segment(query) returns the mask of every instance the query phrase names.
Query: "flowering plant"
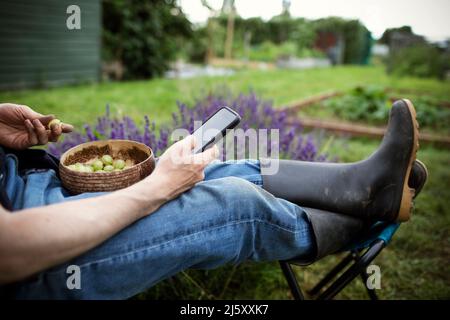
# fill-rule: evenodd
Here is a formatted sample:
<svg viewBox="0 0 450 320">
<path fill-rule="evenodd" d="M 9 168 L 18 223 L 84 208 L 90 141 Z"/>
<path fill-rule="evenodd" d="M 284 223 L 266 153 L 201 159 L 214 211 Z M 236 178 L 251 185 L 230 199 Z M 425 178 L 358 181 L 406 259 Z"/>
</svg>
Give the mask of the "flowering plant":
<svg viewBox="0 0 450 320">
<path fill-rule="evenodd" d="M 95 124 L 84 124 L 84 133 L 76 132 L 66 137 L 62 142 L 54 143 L 49 146 L 49 152 L 54 155 L 59 156 L 70 148 L 84 142 L 105 139 L 126 139 L 141 142 L 152 148 L 156 155 L 160 155 L 168 146 L 170 134 L 173 130 L 180 128 L 186 129 L 192 133 L 195 121 L 204 121 L 221 107 L 228 106 L 237 112 L 242 119 L 239 125 L 244 131 L 250 128 L 257 129 L 275 129 L 279 131 L 279 149 L 280 157 L 297 160 L 312 161 L 323 161 L 327 160 L 327 155 L 320 153 L 317 147 L 318 143 L 313 135 L 304 133 L 300 121 L 289 119 L 287 113 L 276 109 L 271 101 L 260 99 L 255 93 L 241 94 L 234 98 L 230 93 L 219 94 L 221 93 L 210 94 L 199 100 L 191 107 L 184 103 L 178 102 L 178 111 L 172 114 L 172 123 L 162 125 L 156 131 L 156 124 L 145 114 L 143 128 L 139 127 L 134 120 L 127 116 L 121 118 L 113 117 L 110 112 L 110 108 L 107 104 L 105 115 L 98 117 Z M 246 146 L 241 143 L 237 145 L 237 156 L 245 156 L 241 151 Z M 268 151 L 270 155 L 270 145 Z"/>
</svg>

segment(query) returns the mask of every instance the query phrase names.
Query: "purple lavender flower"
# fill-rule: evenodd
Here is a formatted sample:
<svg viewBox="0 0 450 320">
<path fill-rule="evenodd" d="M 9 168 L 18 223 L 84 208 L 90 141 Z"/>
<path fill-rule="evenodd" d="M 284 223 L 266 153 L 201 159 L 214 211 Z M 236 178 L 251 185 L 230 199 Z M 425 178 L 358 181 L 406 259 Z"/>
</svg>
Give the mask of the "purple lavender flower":
<svg viewBox="0 0 450 320">
<path fill-rule="evenodd" d="M 196 101 L 192 107 L 177 101 L 178 111 L 172 114 L 172 123 L 160 125 L 157 132 L 155 123 L 145 114 L 142 128 L 137 126 L 135 121 L 129 117 L 115 118 L 111 116 L 110 106 L 106 105 L 105 115 L 99 117 L 95 124 L 85 124 L 85 134 L 76 132 L 69 135 L 61 142 L 50 144 L 48 149 L 50 153 L 59 156 L 70 148 L 84 142 L 105 139 L 128 139 L 141 142 L 151 147 L 156 155 L 160 155 L 170 143 L 169 138 L 172 131 L 178 128 L 183 128 L 193 133 L 194 127 L 194 121 L 204 121 L 222 106 L 229 106 L 241 115 L 242 119 L 239 128 L 245 130 L 250 128 L 259 129 L 279 129 L 279 140 L 280 156 L 285 158 L 308 161 L 324 161 L 328 160 L 328 154 L 319 154 L 318 141 L 314 136 L 305 134 L 299 120 L 289 119 L 288 114 L 273 107 L 273 101 L 260 99 L 254 92 L 234 96 L 226 89 L 219 92 L 211 93 Z M 248 156 L 245 151 L 245 143 L 241 142 L 235 145 L 234 153 L 239 159 Z M 271 141 L 269 134 L 267 148 L 269 154 L 276 145 L 276 141 Z"/>
<path fill-rule="evenodd" d="M 94 134 L 90 126 L 90 125 L 85 124 L 84 127 L 86 134 L 87 137 L 89 141 L 93 141 L 98 140 L 96 136 Z"/>
</svg>

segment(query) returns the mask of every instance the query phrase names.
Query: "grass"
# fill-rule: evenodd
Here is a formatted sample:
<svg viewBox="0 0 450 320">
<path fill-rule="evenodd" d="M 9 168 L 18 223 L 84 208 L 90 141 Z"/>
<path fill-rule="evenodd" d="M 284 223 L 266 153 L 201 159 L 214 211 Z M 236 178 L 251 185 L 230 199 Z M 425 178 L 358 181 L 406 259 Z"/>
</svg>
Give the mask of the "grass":
<svg viewBox="0 0 450 320">
<path fill-rule="evenodd" d="M 437 149 L 431 146 L 422 146 L 418 153 L 417 157 L 427 164 L 430 176 L 428 182 L 415 202 L 415 210 L 411 219 L 408 223 L 404 223 L 394 237 L 392 242 L 374 262 L 380 266 L 382 274 L 382 288 L 379 292 L 380 297 L 384 299 L 448 299 L 450 295 L 450 268 L 448 263 L 450 256 L 450 234 L 447 227 L 450 223 L 450 173 L 448 169 L 450 162 L 450 151 Z M 336 151 L 342 161 L 354 161 L 367 156 L 376 148 L 378 142 L 365 139 L 354 139 L 348 142 L 346 149 L 342 148 Z M 336 261 L 335 257 L 329 257 L 307 269 L 304 276 L 308 279 L 315 279 L 317 275 L 325 272 Z M 365 297 L 364 287 L 355 282 L 347 289 L 341 293 L 340 298 L 346 298 Z"/>
<path fill-rule="evenodd" d="M 282 106 L 310 96 L 329 91 L 350 89 L 358 85 L 370 84 L 391 87 L 397 90 L 411 90 L 424 92 L 438 99 L 450 101 L 449 83 L 426 79 L 388 77 L 380 67 L 346 67 L 297 71 L 280 70 L 266 71 L 243 71 L 229 77 L 203 78 L 184 80 L 169 80 L 161 79 L 120 83 L 107 83 L 50 89 L 7 92 L 0 92 L 0 101 L 27 104 L 44 113 L 53 113 L 64 121 L 73 123 L 80 129 L 83 123 L 92 122 L 95 117 L 103 113 L 105 104 L 110 103 L 115 111 L 138 119 L 147 113 L 159 123 L 170 119 L 171 112 L 175 111 L 177 99 L 189 103 L 209 90 L 225 85 L 235 92 L 253 90 L 264 98 L 273 99 L 276 105 Z M 450 223 L 450 150 L 423 145 L 418 155 L 429 167 L 430 179 L 416 202 L 416 209 L 411 221 L 402 225 L 390 245 L 374 262 L 381 267 L 382 275 L 380 297 L 386 299 L 423 299 L 450 298 L 450 236 L 448 227 Z M 176 277 L 162 282 L 138 297 L 151 298 L 232 299 L 239 298 L 256 299 L 260 298 L 277 299 L 291 298 L 287 285 L 276 262 L 268 263 L 245 263 L 239 266 L 225 266 L 216 270 L 204 271 L 189 270 L 180 274 Z M 337 139 L 330 151 L 330 155 L 337 155 L 341 161 L 353 161 L 364 158 L 376 148 L 378 141 L 366 139 Z M 296 268 L 297 276 L 306 288 L 310 287 L 336 263 L 338 256 L 330 256 L 306 268 Z M 367 298 L 360 281 L 355 281 L 337 297 L 343 299 Z"/>
<path fill-rule="evenodd" d="M 448 262 L 450 258 L 450 233 L 448 227 L 450 223 L 450 173 L 448 169 L 450 162 L 450 151 L 438 149 L 432 146 L 423 146 L 417 156 L 427 164 L 430 175 L 428 182 L 415 202 L 415 210 L 410 221 L 403 224 L 395 235 L 390 245 L 373 261 L 381 268 L 381 290 L 376 291 L 381 299 L 450 299 L 450 268 Z M 138 297 L 155 299 L 162 298 L 219 299 L 288 299 L 292 298 L 287 285 L 276 262 L 266 263 L 248 262 L 238 266 L 226 266 L 216 270 L 202 271 L 190 270 L 171 279 L 162 282 Z M 342 161 L 355 161 L 365 157 L 375 150 L 379 142 L 367 139 L 358 139 L 346 140 L 338 139 L 329 152 L 339 156 Z M 298 279 L 304 289 L 311 289 L 344 255 L 333 255 L 325 258 L 307 267 L 294 267 Z M 367 299 L 367 294 L 359 278 L 339 294 L 335 299 Z"/>
<path fill-rule="evenodd" d="M 0 101 L 27 104 L 44 113 L 53 113 L 64 121 L 73 123 L 79 128 L 94 115 L 102 114 L 106 104 L 110 103 L 114 110 L 138 119 L 144 114 L 148 114 L 159 122 L 169 120 L 172 112 L 176 110 L 176 101 L 180 100 L 187 103 L 193 102 L 197 96 L 201 95 L 208 91 L 224 85 L 236 92 L 245 92 L 251 89 L 260 95 L 268 99 L 273 99 L 275 105 L 282 106 L 320 93 L 337 90 L 345 90 L 364 84 L 382 85 L 398 89 L 418 90 L 432 93 L 435 97 L 450 100 L 450 87 L 448 83 L 427 79 L 403 78 L 388 77 L 380 66 L 374 67 L 345 66 L 339 67 L 298 71 L 290 70 L 250 71 L 241 71 L 232 76 L 208 78 L 204 77 L 192 79 L 178 80 L 159 79 L 146 81 L 136 81 L 121 83 L 106 83 L 57 88 L 45 90 L 33 90 L 9 92 L 0 92 Z"/>
</svg>

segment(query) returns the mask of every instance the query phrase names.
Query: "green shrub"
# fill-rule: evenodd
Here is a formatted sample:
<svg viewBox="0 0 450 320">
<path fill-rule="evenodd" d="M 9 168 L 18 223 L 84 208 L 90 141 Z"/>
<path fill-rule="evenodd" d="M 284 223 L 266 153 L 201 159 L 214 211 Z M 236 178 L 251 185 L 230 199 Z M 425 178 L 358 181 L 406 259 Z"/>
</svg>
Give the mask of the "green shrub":
<svg viewBox="0 0 450 320">
<path fill-rule="evenodd" d="M 189 61 L 196 63 L 204 63 L 206 59 L 207 54 L 208 42 L 208 32 L 206 27 L 201 27 L 193 30 L 193 35 L 190 41 L 186 41 L 186 45 L 181 48 L 180 53 Z"/>
<path fill-rule="evenodd" d="M 235 46 L 234 56 L 238 58 L 247 58 L 250 60 L 256 61 L 275 62 L 278 58 L 295 57 L 317 57 L 317 58 L 326 56 L 321 52 L 314 49 L 305 48 L 299 49 L 298 45 L 294 42 L 290 41 L 285 42 L 277 45 L 269 41 L 266 41 L 261 44 L 252 46 L 246 54 L 242 47 Z"/>
<path fill-rule="evenodd" d="M 424 43 L 397 50 L 390 55 L 388 62 L 388 71 L 394 74 L 402 76 L 409 75 L 423 78 L 428 77 L 443 79 L 446 73 L 449 69 L 449 58 L 448 54 L 443 53 L 437 48 L 429 44 Z"/>
<path fill-rule="evenodd" d="M 255 46 L 250 49 L 249 56 L 249 60 L 262 61 L 273 62 L 279 58 L 289 56 L 297 56 L 298 51 L 295 43 L 289 42 L 285 42 L 281 44 L 277 45 L 271 42 L 267 41 L 258 46 Z"/>
<path fill-rule="evenodd" d="M 125 67 L 125 77 L 129 79 L 134 78 L 148 78 L 162 74 L 168 67 L 168 62 L 175 57 L 185 38 L 191 37 L 191 25 L 178 6 L 176 0 L 157 0 L 145 1 L 131 0 L 127 1 L 121 0 L 103 0 L 103 56 L 105 60 L 119 60 Z"/>
<path fill-rule="evenodd" d="M 390 98 L 383 87 L 373 86 L 368 86 L 364 87 L 358 87 L 354 89 L 349 93 L 341 97 L 334 98 L 324 102 L 324 106 L 332 111 L 338 117 L 346 120 L 355 121 L 361 121 L 377 125 L 385 124 L 387 117 L 388 119 L 390 108 L 392 103 Z M 450 109 L 445 107 L 439 106 L 437 101 L 427 96 L 423 96 L 412 100 L 416 108 L 417 114 L 417 118 L 421 128 L 430 128 L 438 130 L 448 130 L 450 121 Z"/>
<path fill-rule="evenodd" d="M 354 89 L 348 94 L 325 102 L 326 107 L 331 108 L 336 115 L 341 118 L 354 121 L 362 121 L 375 122 L 375 123 L 383 121 L 388 117 L 390 105 L 388 98 L 383 88 L 375 86 L 368 86 L 366 87 L 358 87 Z"/>
</svg>

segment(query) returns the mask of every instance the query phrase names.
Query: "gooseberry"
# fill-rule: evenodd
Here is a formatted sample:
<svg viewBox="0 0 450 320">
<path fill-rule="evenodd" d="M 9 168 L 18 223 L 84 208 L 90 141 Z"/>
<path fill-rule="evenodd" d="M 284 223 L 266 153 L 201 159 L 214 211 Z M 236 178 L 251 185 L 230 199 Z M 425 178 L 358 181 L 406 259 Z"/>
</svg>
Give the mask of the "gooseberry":
<svg viewBox="0 0 450 320">
<path fill-rule="evenodd" d="M 130 168 L 123 159 L 114 159 L 109 155 L 104 155 L 99 159 L 95 159 L 86 163 L 78 163 L 66 166 L 71 170 L 87 173 L 92 173 L 119 172 L 125 169 Z"/>
<path fill-rule="evenodd" d="M 113 161 L 113 158 L 109 155 L 103 155 L 101 159 L 101 162 L 102 160 L 103 164 L 108 165 L 112 165 Z"/>
<path fill-rule="evenodd" d="M 80 171 L 81 173 L 84 168 L 84 165 L 80 163 L 77 163 L 73 166 L 75 166 L 75 171 Z"/>
<path fill-rule="evenodd" d="M 125 161 L 121 159 L 116 159 L 118 160 L 114 160 L 113 164 L 115 169 L 117 169 L 122 170 L 125 166 Z"/>
<path fill-rule="evenodd" d="M 103 162 L 101 160 L 97 160 L 92 163 L 92 168 L 93 166 L 94 171 L 98 171 L 103 169 Z"/>
<path fill-rule="evenodd" d="M 55 119 L 51 120 L 48 124 L 48 128 L 51 129 L 52 127 L 52 126 L 56 125 L 60 125 L 62 123 L 61 120 L 57 119 Z"/>
<path fill-rule="evenodd" d="M 111 165 L 107 165 L 102 169 L 106 172 L 110 172 L 114 170 L 114 167 Z"/>
</svg>

